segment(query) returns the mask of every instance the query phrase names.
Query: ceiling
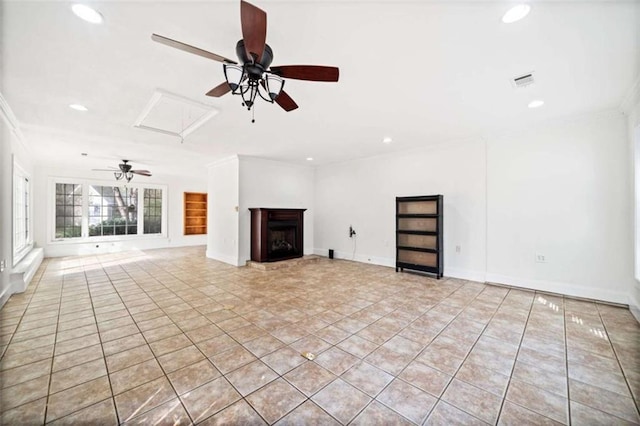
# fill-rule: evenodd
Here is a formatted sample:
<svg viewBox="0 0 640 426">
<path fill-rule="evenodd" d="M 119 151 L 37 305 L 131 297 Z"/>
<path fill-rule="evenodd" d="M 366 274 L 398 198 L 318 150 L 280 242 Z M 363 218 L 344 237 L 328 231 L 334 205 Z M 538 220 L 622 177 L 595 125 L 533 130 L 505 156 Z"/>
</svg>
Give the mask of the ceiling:
<svg viewBox="0 0 640 426">
<path fill-rule="evenodd" d="M 308 165 L 318 165 L 490 134 L 505 128 L 524 126 L 575 115 L 618 108 L 640 74 L 640 2 L 604 1 L 531 1 L 532 11 L 523 21 L 507 25 L 500 20 L 512 1 L 292 1 L 252 0 L 268 14 L 267 43 L 274 49 L 274 65 L 295 64 L 339 65 L 339 83 L 321 83 L 287 80 L 285 89 L 301 108 L 288 113 L 266 102 L 256 102 L 254 123 L 237 96 L 210 98 L 204 94 L 224 80 L 222 64 L 155 43 L 149 37 L 154 32 L 235 59 L 235 43 L 241 38 L 239 0 L 229 1 L 102 1 L 90 2 L 105 18 L 103 25 L 92 25 L 77 18 L 70 10 L 71 2 L 1 1 L 2 92 L 18 119 L 38 163 L 87 168 L 110 165 L 125 157 L 158 171 L 177 173 L 184 167 L 204 167 L 207 163 L 233 154 L 250 155 Z M 176 137 L 132 127 L 158 88 L 214 107 L 220 112 L 182 141 Z M 534 70 L 536 85 L 525 89 L 514 90 L 509 79 Z M 90 111 L 80 113 L 67 107 L 71 102 L 86 105 Z M 526 108 L 532 99 L 543 99 L 546 105 L 537 109 Z M 383 137 L 393 137 L 392 144 L 382 144 Z"/>
</svg>

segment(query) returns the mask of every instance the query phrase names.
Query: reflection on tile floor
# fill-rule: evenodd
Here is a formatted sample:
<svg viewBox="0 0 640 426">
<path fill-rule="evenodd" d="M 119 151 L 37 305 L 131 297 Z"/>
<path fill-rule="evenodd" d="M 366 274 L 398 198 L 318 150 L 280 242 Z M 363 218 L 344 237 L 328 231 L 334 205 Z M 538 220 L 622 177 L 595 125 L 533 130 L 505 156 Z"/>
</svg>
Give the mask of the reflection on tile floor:
<svg viewBox="0 0 640 426">
<path fill-rule="evenodd" d="M 397 274 L 390 268 L 329 259 L 272 271 L 232 267 L 206 258 L 201 247 L 45 260 L 26 293 L 13 296 L 0 312 L 0 344 L 1 424 L 194 424 L 359 424 L 631 424 L 640 422 L 640 327 L 627 309 L 454 279 L 437 280 L 412 274 Z M 300 352 L 313 352 L 317 357 L 310 362 Z"/>
</svg>

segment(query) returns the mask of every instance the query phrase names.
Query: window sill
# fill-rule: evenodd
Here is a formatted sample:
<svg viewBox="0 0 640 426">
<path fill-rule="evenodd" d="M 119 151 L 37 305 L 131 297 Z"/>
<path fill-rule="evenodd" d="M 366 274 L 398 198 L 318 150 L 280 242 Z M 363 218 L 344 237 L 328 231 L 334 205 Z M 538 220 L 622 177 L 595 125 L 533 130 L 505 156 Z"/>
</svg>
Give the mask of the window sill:
<svg viewBox="0 0 640 426">
<path fill-rule="evenodd" d="M 18 253 L 14 254 L 12 267 L 13 266 L 14 267 L 18 264 L 30 253 L 34 246 L 33 241 L 22 248 Z"/>
<path fill-rule="evenodd" d="M 49 242 L 51 244 L 81 244 L 94 243 L 117 242 L 137 241 L 147 239 L 166 239 L 168 238 L 166 234 L 145 234 L 141 235 L 117 236 L 86 237 L 71 238 L 59 239 L 54 239 Z"/>
</svg>

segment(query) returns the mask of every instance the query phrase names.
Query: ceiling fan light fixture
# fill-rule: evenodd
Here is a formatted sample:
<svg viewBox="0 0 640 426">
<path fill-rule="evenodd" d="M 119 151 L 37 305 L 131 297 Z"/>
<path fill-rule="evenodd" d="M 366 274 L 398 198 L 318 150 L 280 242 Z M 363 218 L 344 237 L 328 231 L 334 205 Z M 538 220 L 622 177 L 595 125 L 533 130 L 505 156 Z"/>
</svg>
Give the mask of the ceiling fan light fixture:
<svg viewBox="0 0 640 426">
<path fill-rule="evenodd" d="M 265 76 L 265 83 L 269 97 L 272 102 L 279 96 L 284 86 L 284 80 L 280 77 L 274 74 L 266 73 Z"/>
<path fill-rule="evenodd" d="M 116 180 L 121 180 L 123 177 L 123 173 L 121 172 L 116 171 L 115 173 L 114 171 L 114 176 Z"/>
<path fill-rule="evenodd" d="M 245 72 L 244 67 L 237 65 L 223 64 L 225 78 L 228 84 L 231 89 L 232 93 L 236 94 L 239 89 L 244 78 Z"/>
<path fill-rule="evenodd" d="M 527 16 L 531 9 L 530 5 L 526 4 L 519 4 L 512 7 L 504 14 L 502 18 L 502 22 L 507 24 L 516 22 L 522 19 Z"/>
<path fill-rule="evenodd" d="M 82 4 L 73 4 L 72 9 L 75 15 L 87 22 L 94 24 L 99 24 L 103 23 L 104 19 L 101 13 L 90 7 L 86 5 Z"/>
</svg>

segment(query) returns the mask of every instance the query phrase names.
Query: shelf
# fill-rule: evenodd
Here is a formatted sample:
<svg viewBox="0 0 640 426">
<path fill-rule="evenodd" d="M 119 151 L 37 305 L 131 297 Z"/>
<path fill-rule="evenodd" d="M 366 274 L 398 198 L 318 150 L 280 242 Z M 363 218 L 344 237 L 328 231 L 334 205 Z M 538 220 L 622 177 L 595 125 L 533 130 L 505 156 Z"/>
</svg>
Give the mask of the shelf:
<svg viewBox="0 0 640 426">
<path fill-rule="evenodd" d="M 207 193 L 196 193 L 184 192 L 184 235 L 202 235 L 207 233 Z"/>
<path fill-rule="evenodd" d="M 396 270 L 411 269 L 435 274 L 437 278 L 443 277 L 443 239 L 442 235 L 443 227 L 442 217 L 443 205 L 443 198 L 441 194 L 432 196 L 406 197 L 396 197 Z"/>
<path fill-rule="evenodd" d="M 438 234 L 437 232 L 433 231 L 429 231 L 409 230 L 403 230 L 399 229 L 396 231 L 398 234 L 417 235 L 422 235 L 437 236 Z"/>
<path fill-rule="evenodd" d="M 397 249 L 400 250 L 404 250 L 415 251 L 431 253 L 438 253 L 438 250 L 434 248 L 428 248 L 414 247 L 402 246 L 398 246 Z"/>
</svg>

